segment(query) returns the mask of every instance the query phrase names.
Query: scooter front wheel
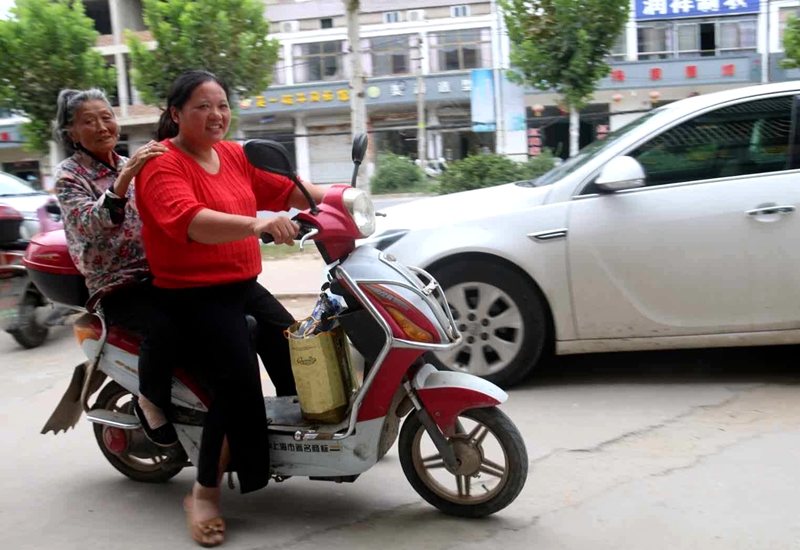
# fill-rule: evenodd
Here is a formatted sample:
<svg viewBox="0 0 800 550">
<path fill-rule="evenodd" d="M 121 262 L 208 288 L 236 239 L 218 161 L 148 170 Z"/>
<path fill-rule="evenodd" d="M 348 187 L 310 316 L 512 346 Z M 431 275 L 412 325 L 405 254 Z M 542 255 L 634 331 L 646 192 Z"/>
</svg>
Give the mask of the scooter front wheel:
<svg viewBox="0 0 800 550">
<path fill-rule="evenodd" d="M 484 517 L 502 510 L 515 500 L 523 488 L 527 477 L 528 467 L 527 452 L 521 435 L 511 420 L 497 408 L 467 410 L 458 417 L 456 434 L 447 440 L 460 464 L 456 470 L 448 469 L 425 429 L 414 413 L 404 421 L 399 440 L 399 454 L 404 473 L 412 486 L 425 500 L 445 513 L 456 516 L 473 518 Z"/>
</svg>

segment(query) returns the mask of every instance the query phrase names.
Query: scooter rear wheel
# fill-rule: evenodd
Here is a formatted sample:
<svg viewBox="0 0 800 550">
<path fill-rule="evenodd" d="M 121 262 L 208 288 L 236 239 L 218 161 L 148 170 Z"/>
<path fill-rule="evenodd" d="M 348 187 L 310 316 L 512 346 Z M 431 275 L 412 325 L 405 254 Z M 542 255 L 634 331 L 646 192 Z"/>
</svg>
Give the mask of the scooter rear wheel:
<svg viewBox="0 0 800 550">
<path fill-rule="evenodd" d="M 94 423 L 94 433 L 101 452 L 113 467 L 132 480 L 149 483 L 163 483 L 175 476 L 186 466 L 188 459 L 182 447 L 176 445 L 167 449 L 160 449 L 146 442 L 145 446 L 155 451 L 151 453 L 131 452 L 130 447 L 131 438 L 145 438 L 144 433 L 140 430 L 122 430 Z M 126 389 L 112 381 L 102 389 L 92 409 L 104 409 L 133 415 L 133 395 Z"/>
<path fill-rule="evenodd" d="M 511 420 L 497 408 L 465 410 L 459 417 L 456 434 L 448 440 L 460 463 L 457 471 L 448 470 L 416 414 L 409 415 L 402 428 L 399 441 L 399 454 L 404 473 L 412 486 L 425 500 L 445 513 L 456 516 L 473 518 L 484 517 L 502 510 L 515 500 L 523 488 L 527 477 L 528 467 L 527 451 L 521 435 Z"/>
</svg>

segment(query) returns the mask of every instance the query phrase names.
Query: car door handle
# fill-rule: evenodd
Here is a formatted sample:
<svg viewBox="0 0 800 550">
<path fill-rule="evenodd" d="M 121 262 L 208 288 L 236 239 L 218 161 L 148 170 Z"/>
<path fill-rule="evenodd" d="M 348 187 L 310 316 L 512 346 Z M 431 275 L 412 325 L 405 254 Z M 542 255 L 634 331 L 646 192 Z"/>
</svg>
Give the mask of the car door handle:
<svg viewBox="0 0 800 550">
<path fill-rule="evenodd" d="M 775 205 L 773 206 L 769 206 L 761 207 L 756 209 L 745 211 L 746 215 L 753 217 L 762 215 L 785 214 L 793 213 L 796 211 L 796 207 L 792 205 L 788 205 L 782 206 Z"/>
</svg>

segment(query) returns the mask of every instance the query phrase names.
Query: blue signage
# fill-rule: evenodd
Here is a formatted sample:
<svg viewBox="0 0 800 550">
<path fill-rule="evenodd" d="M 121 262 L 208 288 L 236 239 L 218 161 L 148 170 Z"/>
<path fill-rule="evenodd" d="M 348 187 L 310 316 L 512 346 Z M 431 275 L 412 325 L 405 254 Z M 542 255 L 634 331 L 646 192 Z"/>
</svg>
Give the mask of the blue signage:
<svg viewBox="0 0 800 550">
<path fill-rule="evenodd" d="M 723 15 L 750 14 L 759 12 L 761 0 L 636 0 L 636 17 L 640 20 L 646 20 L 691 17 L 699 17 Z"/>
</svg>

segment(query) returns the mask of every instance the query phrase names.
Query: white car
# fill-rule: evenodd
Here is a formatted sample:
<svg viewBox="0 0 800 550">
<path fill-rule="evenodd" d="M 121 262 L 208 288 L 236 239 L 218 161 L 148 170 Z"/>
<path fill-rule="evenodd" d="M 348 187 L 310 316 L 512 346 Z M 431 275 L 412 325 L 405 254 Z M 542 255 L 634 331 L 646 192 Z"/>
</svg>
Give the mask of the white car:
<svg viewBox="0 0 800 550">
<path fill-rule="evenodd" d="M 426 268 L 440 281 L 466 337 L 459 350 L 436 357 L 438 365 L 482 376 L 507 387 L 526 377 L 545 353 L 567 354 L 595 352 L 800 343 L 800 148 L 800 81 L 733 90 L 691 98 L 654 110 L 585 149 L 538 180 L 421 200 L 386 209 L 370 242 L 408 264 Z"/>
<path fill-rule="evenodd" d="M 12 208 L 19 212 L 23 219 L 20 229 L 20 241 L 28 241 L 41 230 L 41 224 L 37 212 L 40 207 L 52 202 L 56 202 L 55 196 L 33 188 L 19 178 L 4 172 L 0 172 L 0 203 Z M 61 217 L 50 214 L 53 219 Z"/>
</svg>

